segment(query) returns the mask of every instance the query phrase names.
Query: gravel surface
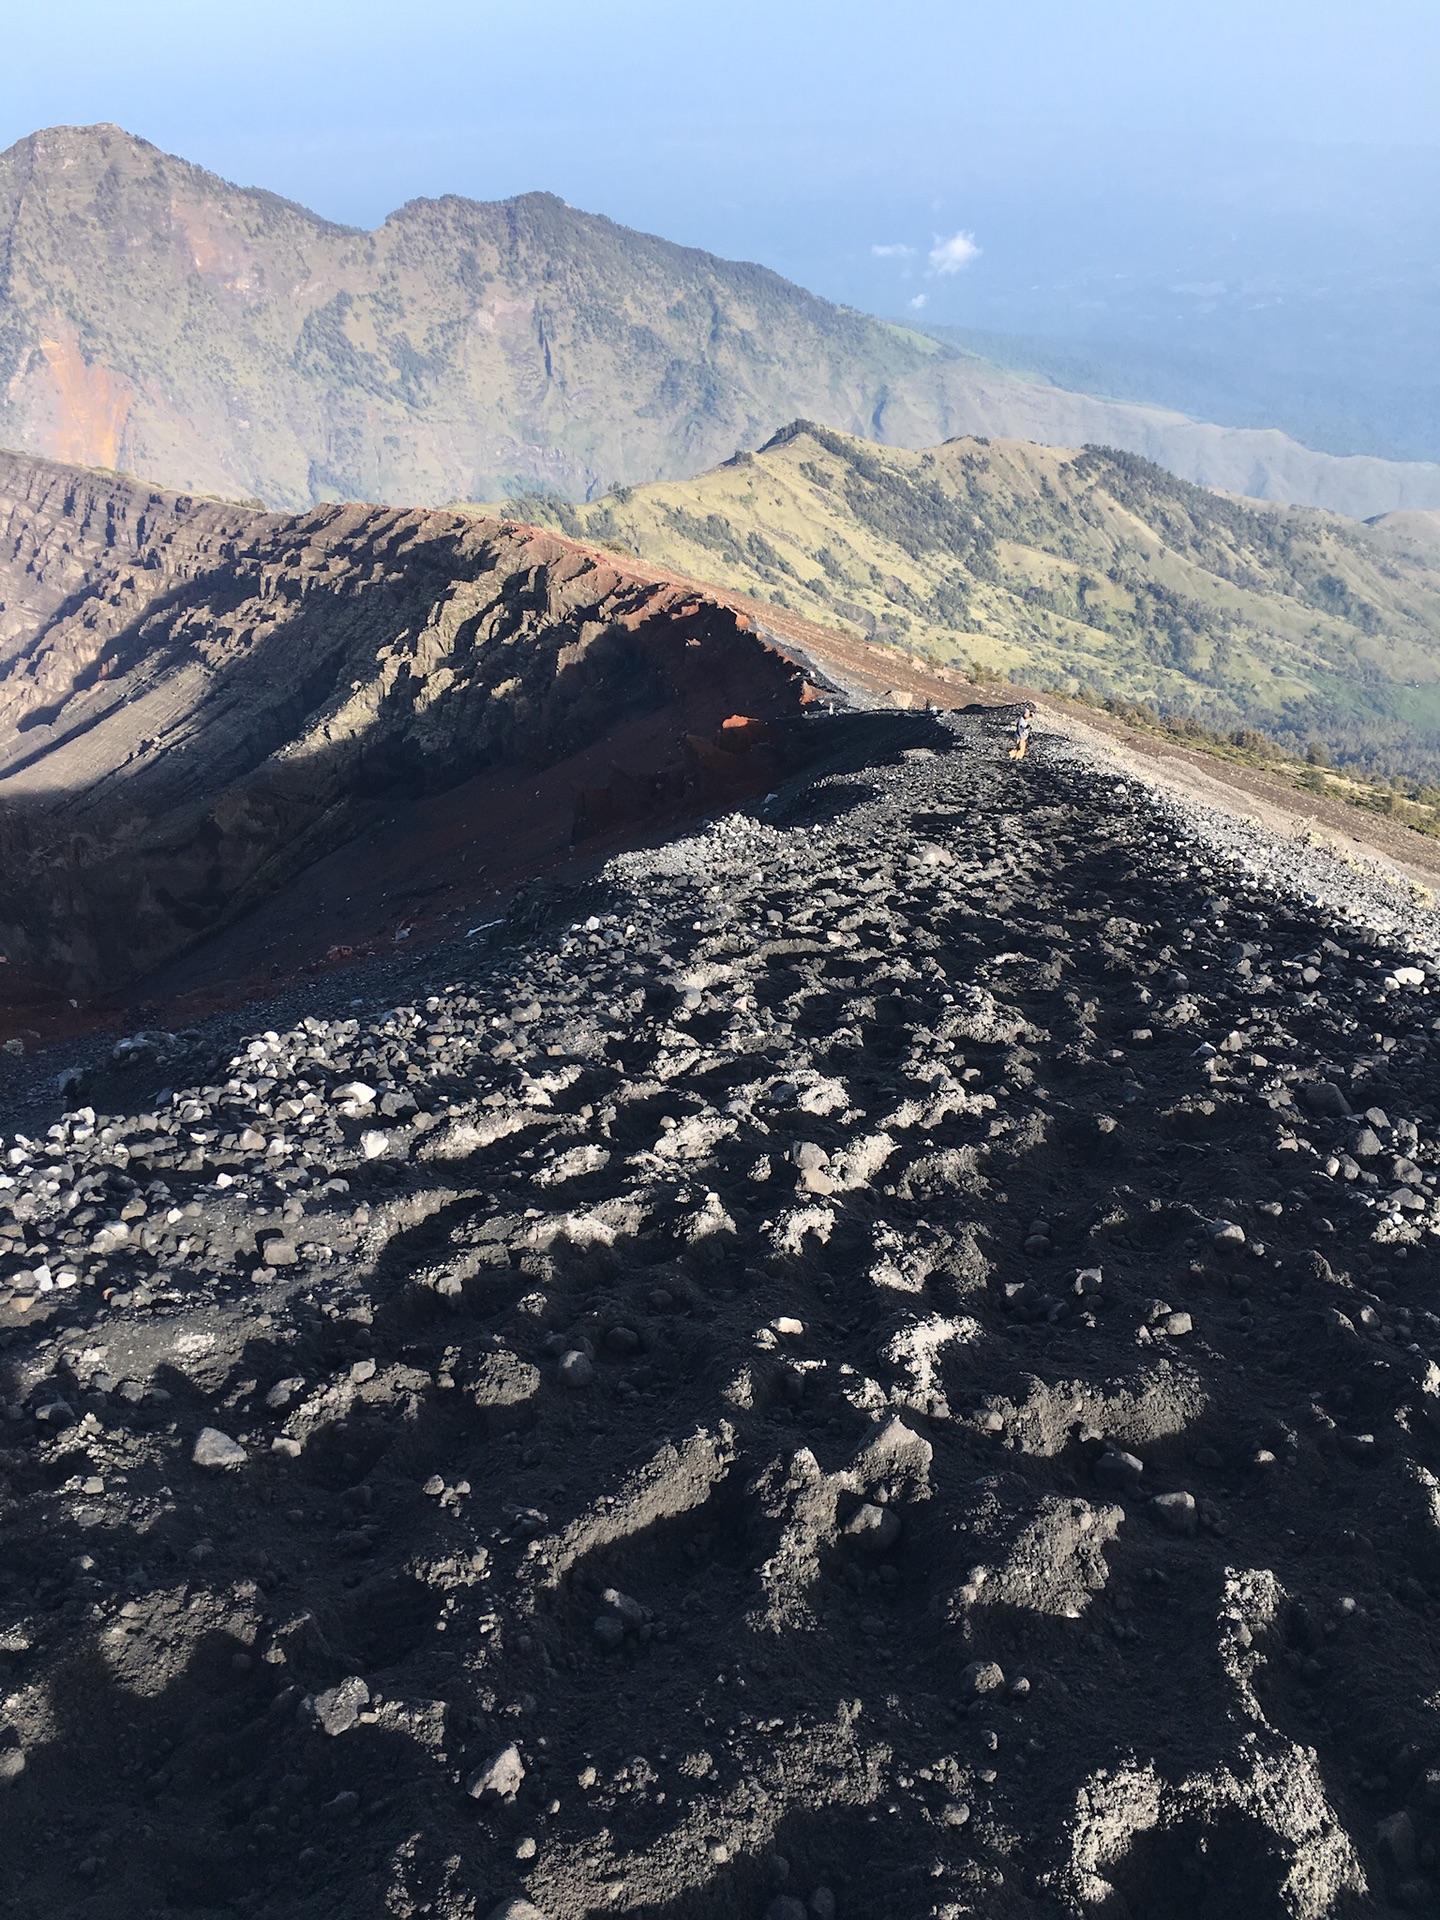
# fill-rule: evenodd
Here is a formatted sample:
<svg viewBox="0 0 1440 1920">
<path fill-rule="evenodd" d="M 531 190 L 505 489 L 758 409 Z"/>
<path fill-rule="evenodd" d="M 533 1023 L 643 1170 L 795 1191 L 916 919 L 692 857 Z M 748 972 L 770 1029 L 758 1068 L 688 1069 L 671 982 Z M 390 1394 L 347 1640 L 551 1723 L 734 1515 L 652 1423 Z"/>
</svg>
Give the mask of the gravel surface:
<svg viewBox="0 0 1440 1920">
<path fill-rule="evenodd" d="M 618 857 L 582 888 L 534 887 L 496 928 L 174 1034 L 70 1050 L 69 1114 L 58 1114 L 54 1057 L 11 1063 L 11 1129 L 0 1143 L 0 1914 L 391 1915 L 909 1920 L 909 1916 L 1316 1916 L 1435 1910 L 1440 1741 L 1434 1701 L 1440 1561 L 1440 1138 L 1436 919 L 1386 881 L 1150 791 L 1090 749 L 1044 737 L 1019 767 L 982 723 L 919 716 L 836 720 L 830 770 L 667 845 Z"/>
</svg>

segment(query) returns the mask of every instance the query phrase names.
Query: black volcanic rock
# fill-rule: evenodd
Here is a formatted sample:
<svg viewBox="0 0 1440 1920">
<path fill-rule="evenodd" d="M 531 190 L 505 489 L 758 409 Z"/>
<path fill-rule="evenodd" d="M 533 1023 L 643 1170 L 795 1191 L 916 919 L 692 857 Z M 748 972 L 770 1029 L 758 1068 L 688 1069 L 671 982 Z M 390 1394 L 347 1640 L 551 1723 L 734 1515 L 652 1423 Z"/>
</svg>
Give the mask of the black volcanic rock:
<svg viewBox="0 0 1440 1920">
<path fill-rule="evenodd" d="M 342 1913 L 740 1916 L 1336 1915 L 1427 1910 L 1440 1831 L 1435 1724 L 1440 1177 L 1434 938 L 1369 934 L 1304 894 L 1323 869 L 1282 841 L 1239 858 L 1211 824 L 1043 733 L 1020 768 L 989 721 L 888 715 L 842 769 L 607 863 L 579 911 L 529 919 L 207 1023 L 187 1081 L 139 1048 L 126 1096 L 58 1113 L 48 1061 L 27 1062 L 32 1120 L 0 1141 L 0 1650 L 6 1901 L 18 1920 L 87 1908 L 117 1920 L 216 1907 L 305 1920 Z M 1409 1202 L 1335 1152 L 1336 1121 L 1288 1095 L 1336 1074 L 1414 1168 Z M 390 1082 L 415 1104 L 381 1123 L 355 1089 Z M 1238 927 L 1262 964 L 1240 977 L 1225 962 Z M 1322 988 L 1303 975 L 1330 938 Z"/>
</svg>

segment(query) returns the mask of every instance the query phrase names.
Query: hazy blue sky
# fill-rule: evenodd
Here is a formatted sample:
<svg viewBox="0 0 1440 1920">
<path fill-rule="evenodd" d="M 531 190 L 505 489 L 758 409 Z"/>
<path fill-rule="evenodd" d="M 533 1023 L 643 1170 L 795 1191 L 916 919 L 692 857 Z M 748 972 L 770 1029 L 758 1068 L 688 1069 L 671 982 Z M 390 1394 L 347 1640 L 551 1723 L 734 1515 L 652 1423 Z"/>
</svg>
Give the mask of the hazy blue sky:
<svg viewBox="0 0 1440 1920">
<path fill-rule="evenodd" d="M 1386 432 L 1401 433 L 1431 362 L 1440 297 L 1440 0 L 750 0 L 468 1 L 252 0 L 227 8 L 169 0 L 0 0 L 0 145 L 48 123 L 111 120 L 242 183 L 266 185 L 339 220 L 371 225 L 409 197 L 453 191 L 485 198 L 546 186 L 579 205 L 728 254 L 761 259 L 822 292 L 880 312 L 1042 335 L 1169 366 L 1211 367 L 1223 385 L 1268 364 L 1276 381 L 1402 383 Z"/>
</svg>

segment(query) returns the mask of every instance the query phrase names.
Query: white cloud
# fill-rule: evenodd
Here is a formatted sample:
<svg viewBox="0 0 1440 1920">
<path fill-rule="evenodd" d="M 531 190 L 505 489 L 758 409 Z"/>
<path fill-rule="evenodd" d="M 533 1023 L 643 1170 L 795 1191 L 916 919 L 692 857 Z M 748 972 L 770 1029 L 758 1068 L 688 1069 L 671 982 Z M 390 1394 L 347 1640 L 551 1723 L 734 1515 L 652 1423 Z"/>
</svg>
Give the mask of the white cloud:
<svg viewBox="0 0 1440 1920">
<path fill-rule="evenodd" d="M 928 296 L 922 292 L 913 297 L 908 303 L 911 308 L 915 310 L 923 309 L 927 303 Z"/>
<path fill-rule="evenodd" d="M 935 273 L 943 275 L 955 274 L 964 269 L 981 251 L 971 232 L 961 230 L 947 239 L 938 236 L 929 254 L 930 266 Z"/>
<path fill-rule="evenodd" d="M 908 259 L 914 257 L 918 249 L 903 243 L 876 244 L 871 247 L 872 254 L 878 258 Z"/>
</svg>

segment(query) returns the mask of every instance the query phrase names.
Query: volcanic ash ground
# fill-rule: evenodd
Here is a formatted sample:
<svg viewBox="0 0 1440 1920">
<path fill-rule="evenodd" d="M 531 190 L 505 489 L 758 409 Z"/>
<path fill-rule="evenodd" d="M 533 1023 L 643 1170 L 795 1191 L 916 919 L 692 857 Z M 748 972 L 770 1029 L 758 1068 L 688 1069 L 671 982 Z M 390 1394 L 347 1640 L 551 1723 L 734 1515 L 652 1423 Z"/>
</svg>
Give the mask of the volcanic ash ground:
<svg viewBox="0 0 1440 1920">
<path fill-rule="evenodd" d="M 1018 767 L 980 730 L 915 717 L 882 751 L 650 851 L 619 856 L 583 888 L 541 887 L 466 941 L 181 1035 L 147 1033 L 88 1063 L 71 1108 L 3 1141 L 0 1396 L 0 1912 L 22 1919 L 214 1914 L 896 1920 L 917 1916 L 1323 1916 L 1435 1910 L 1440 1884 L 1440 1427 L 1435 970 L 1416 906 L 1323 892 L 1295 849 L 1242 844 L 1053 740 Z"/>
</svg>

